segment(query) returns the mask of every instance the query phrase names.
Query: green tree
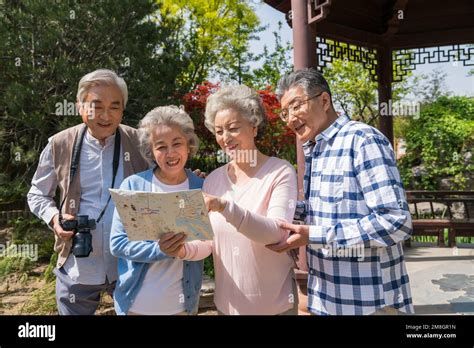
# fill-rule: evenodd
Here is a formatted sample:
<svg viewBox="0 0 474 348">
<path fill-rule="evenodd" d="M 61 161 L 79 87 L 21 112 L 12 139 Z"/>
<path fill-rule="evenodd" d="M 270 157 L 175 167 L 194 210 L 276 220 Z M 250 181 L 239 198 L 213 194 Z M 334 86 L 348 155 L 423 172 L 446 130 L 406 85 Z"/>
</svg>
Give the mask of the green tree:
<svg viewBox="0 0 474 348">
<path fill-rule="evenodd" d="M 324 70 L 324 74 L 330 85 L 334 103 L 347 115 L 354 119 L 373 125 L 378 114 L 377 101 L 377 83 L 371 79 L 370 73 L 361 63 L 338 59 L 334 59 L 330 65 Z"/>
<path fill-rule="evenodd" d="M 341 59 L 334 59 L 324 70 L 325 77 L 329 81 L 334 102 L 336 106 L 353 119 L 375 126 L 379 115 L 377 83 L 371 77 L 370 71 L 364 67 L 362 63 Z M 409 80 L 407 78 L 410 74 L 403 80 L 404 81 L 392 83 L 392 103 L 397 102 L 402 100 L 408 93 Z M 344 43 L 340 43 L 341 47 L 349 47 Z"/>
<path fill-rule="evenodd" d="M 173 32 L 184 30 L 184 23 L 176 18 L 155 16 L 161 7 L 153 0 L 124 0 L 119 2 L 106 0 L 97 2 L 25 1 L 5 1 L 0 6 L 0 113 L 1 117 L 0 130 L 0 202 L 15 201 L 25 196 L 40 153 L 50 136 L 67 127 L 81 122 L 80 117 L 74 115 L 74 104 L 78 81 L 83 75 L 98 68 L 108 68 L 119 72 L 127 81 L 129 89 L 129 103 L 125 111 L 124 122 L 133 125 L 148 111 L 155 106 L 178 100 L 180 94 L 176 79 L 188 65 L 183 59 L 180 44 L 173 41 Z"/>
<path fill-rule="evenodd" d="M 251 73 L 244 82 L 245 83 L 257 89 L 263 89 L 269 86 L 276 87 L 281 76 L 292 71 L 293 71 L 292 56 L 291 58 L 292 46 L 289 42 L 283 43 L 280 34 L 279 34 L 282 28 L 282 23 L 278 21 L 278 31 L 273 31 L 274 41 L 274 48 L 272 51 L 264 44 L 263 53 L 257 56 L 258 60 L 261 65 L 260 67 L 253 69 Z"/>
<path fill-rule="evenodd" d="M 410 119 L 406 125 L 404 130 L 406 142 L 406 153 L 401 159 L 399 167 L 405 186 L 411 189 L 420 189 L 435 190 L 440 189 L 441 179 L 449 179 L 451 189 L 472 189 L 472 173 L 474 169 L 472 158 L 472 154 L 474 142 L 474 99 L 464 97 L 451 97 L 441 96 L 434 102 L 423 105 L 419 119 Z"/>
<path fill-rule="evenodd" d="M 178 80 L 185 90 L 190 91 L 198 84 L 211 77 L 215 76 L 222 81 L 232 81 L 241 82 L 247 79 L 249 68 L 248 63 L 257 59 L 248 49 L 249 40 L 257 39 L 257 33 L 264 29 L 259 26 L 259 20 L 252 7 L 248 2 L 240 0 L 156 0 L 162 5 L 161 12 L 162 16 L 175 18 L 186 23 L 185 30 L 174 32 L 174 41 L 180 43 L 180 48 L 185 54 L 189 68 L 181 73 Z"/>
<path fill-rule="evenodd" d="M 433 102 L 443 96 L 448 96 L 452 93 L 447 89 L 446 82 L 447 73 L 440 68 L 436 68 L 428 74 L 422 74 L 414 76 L 411 82 L 412 86 L 411 89 L 413 94 L 417 96 L 417 98 L 420 102 L 424 104 Z"/>
</svg>

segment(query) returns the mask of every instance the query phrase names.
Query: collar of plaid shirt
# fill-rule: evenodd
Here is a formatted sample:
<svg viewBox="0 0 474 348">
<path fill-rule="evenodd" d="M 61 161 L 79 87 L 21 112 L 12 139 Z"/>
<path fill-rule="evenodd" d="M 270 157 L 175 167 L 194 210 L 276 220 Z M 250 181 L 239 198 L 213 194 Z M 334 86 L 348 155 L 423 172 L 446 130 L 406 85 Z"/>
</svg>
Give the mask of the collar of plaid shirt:
<svg viewBox="0 0 474 348">
<path fill-rule="evenodd" d="M 323 140 L 327 142 L 336 135 L 339 131 L 346 123 L 350 121 L 349 117 L 346 115 L 342 115 L 336 119 L 331 125 L 322 132 L 316 135 L 315 139 L 309 140 L 302 145 L 304 151 L 305 157 L 310 156 L 315 144 L 320 141 Z"/>
<path fill-rule="evenodd" d="M 307 185 L 309 185 L 309 176 L 310 178 L 313 151 L 315 148 L 315 144 L 323 140 L 327 142 L 332 138 L 336 136 L 339 131 L 346 123 L 350 121 L 349 117 L 346 115 L 341 115 L 327 128 L 322 132 L 317 135 L 314 140 L 309 140 L 302 145 L 305 158 L 304 188 L 307 188 Z M 309 199 L 309 190 L 310 189 L 305 189 L 305 199 Z"/>
</svg>

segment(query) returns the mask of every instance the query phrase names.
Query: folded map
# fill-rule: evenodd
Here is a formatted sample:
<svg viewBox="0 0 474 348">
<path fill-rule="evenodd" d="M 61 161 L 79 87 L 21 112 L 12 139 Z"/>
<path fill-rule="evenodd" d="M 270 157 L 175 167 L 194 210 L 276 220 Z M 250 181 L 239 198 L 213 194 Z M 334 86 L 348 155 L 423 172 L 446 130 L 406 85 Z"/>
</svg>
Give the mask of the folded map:
<svg viewBox="0 0 474 348">
<path fill-rule="evenodd" d="M 158 240 L 161 234 L 168 232 L 172 232 L 176 233 L 183 232 L 187 235 L 187 240 L 213 240 L 213 233 L 201 189 L 163 193 L 132 191 L 120 189 L 109 189 L 125 230 L 130 240 Z"/>
</svg>

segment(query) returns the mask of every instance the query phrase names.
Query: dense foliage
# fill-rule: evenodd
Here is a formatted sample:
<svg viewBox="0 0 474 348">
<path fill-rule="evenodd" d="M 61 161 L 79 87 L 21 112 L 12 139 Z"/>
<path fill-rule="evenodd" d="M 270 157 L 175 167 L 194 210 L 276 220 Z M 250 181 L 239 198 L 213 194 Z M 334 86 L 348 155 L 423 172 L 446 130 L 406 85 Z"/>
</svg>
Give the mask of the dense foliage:
<svg viewBox="0 0 474 348">
<path fill-rule="evenodd" d="M 406 153 L 399 164 L 404 183 L 410 189 L 420 189 L 433 190 L 440 189 L 441 179 L 448 179 L 450 188 L 455 189 L 472 189 L 472 173 L 474 168 L 472 156 L 474 141 L 474 99 L 464 97 L 444 97 L 439 98 L 434 102 L 423 106 L 419 118 L 410 120 L 405 127 Z"/>
<path fill-rule="evenodd" d="M 169 39 L 175 30 L 182 30 L 183 23 L 171 18 L 158 18 L 158 26 L 153 19 L 160 7 L 153 1 L 142 0 L 125 1 L 76 2 L 8 1 L 0 6 L 0 51 L 2 55 L 0 74 L 0 114 L 2 118 L 0 125 L 0 184 L 2 188 L 0 202 L 14 201 L 25 196 L 40 154 L 50 136 L 63 129 L 81 122 L 75 111 L 74 105 L 78 82 L 83 75 L 98 68 L 108 68 L 119 72 L 126 79 L 129 89 L 129 101 L 124 117 L 124 123 L 135 125 L 145 112 L 158 105 L 178 100 L 179 88 L 175 83 L 176 78 L 186 65 L 178 46 Z M 158 46 L 165 48 L 159 54 L 155 51 Z"/>
</svg>

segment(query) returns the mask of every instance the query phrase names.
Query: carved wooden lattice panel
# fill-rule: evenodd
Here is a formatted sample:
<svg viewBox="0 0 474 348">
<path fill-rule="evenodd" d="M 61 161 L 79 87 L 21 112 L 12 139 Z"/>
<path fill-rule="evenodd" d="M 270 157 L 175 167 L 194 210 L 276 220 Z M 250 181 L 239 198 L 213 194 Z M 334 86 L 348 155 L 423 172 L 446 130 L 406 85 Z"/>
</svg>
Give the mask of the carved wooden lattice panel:
<svg viewBox="0 0 474 348">
<path fill-rule="evenodd" d="M 377 81 L 377 71 L 376 50 L 374 49 L 348 44 L 326 39 L 321 37 L 317 37 L 317 53 L 318 65 L 317 69 L 322 72 L 329 62 L 330 64 L 333 59 L 346 59 L 349 61 L 358 62 L 362 64 L 364 68 L 369 70 L 371 78 L 375 81 Z"/>
<path fill-rule="evenodd" d="M 394 64 L 393 79 L 394 82 L 400 81 L 411 71 L 415 70 L 417 65 L 429 63 L 444 63 L 451 62 L 458 65 L 460 61 L 465 66 L 474 66 L 474 46 L 460 45 L 452 45 L 450 46 L 396 50 L 392 55 Z"/>
<path fill-rule="evenodd" d="M 415 70 L 417 65 L 429 63 L 442 63 L 451 62 L 456 65 L 461 63 L 465 66 L 474 66 L 474 45 L 452 45 L 450 46 L 394 50 L 392 53 L 393 65 L 393 82 L 400 82 L 411 71 Z M 320 37 L 317 37 L 317 53 L 318 64 L 317 69 L 322 72 L 333 59 L 341 59 L 360 63 L 368 70 L 373 81 L 377 81 L 377 53 L 376 49 L 347 44 L 341 42 Z"/>
</svg>

